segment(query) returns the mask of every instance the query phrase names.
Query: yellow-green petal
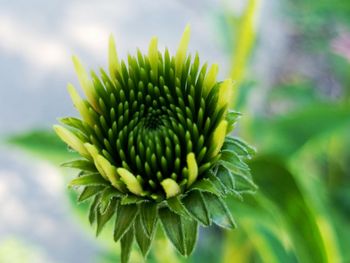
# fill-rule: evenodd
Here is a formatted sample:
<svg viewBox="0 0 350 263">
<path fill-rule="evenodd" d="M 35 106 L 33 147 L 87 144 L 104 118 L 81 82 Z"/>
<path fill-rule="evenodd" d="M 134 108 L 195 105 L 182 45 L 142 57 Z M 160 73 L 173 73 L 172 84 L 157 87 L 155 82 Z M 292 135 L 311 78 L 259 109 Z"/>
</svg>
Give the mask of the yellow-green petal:
<svg viewBox="0 0 350 263">
<path fill-rule="evenodd" d="M 94 124 L 94 122 L 84 101 L 79 95 L 78 93 L 72 84 L 69 83 L 67 87 L 67 89 L 70 95 L 72 101 L 75 107 L 79 112 L 85 122 L 86 122 L 91 126 L 95 125 Z"/>
<path fill-rule="evenodd" d="M 96 147 L 93 145 L 89 143 L 85 143 L 84 145 L 87 150 L 89 153 L 94 162 L 95 166 L 98 171 L 102 176 L 103 177 L 107 180 L 108 180 L 108 178 L 103 168 L 100 164 L 101 163 L 97 162 L 97 158 L 99 154 L 99 153 Z"/>
<path fill-rule="evenodd" d="M 115 41 L 113 36 L 111 33 L 109 40 L 109 53 L 108 51 L 109 69 L 110 75 L 114 81 L 115 77 L 116 79 L 116 72 L 120 72 L 120 68 L 121 68 L 119 60 L 118 55 L 116 48 Z"/>
<path fill-rule="evenodd" d="M 203 83 L 203 95 L 206 96 L 207 96 L 215 84 L 216 83 L 216 79 L 218 72 L 219 69 L 217 64 L 213 64 L 210 69 L 208 73 L 205 77 Z"/>
<path fill-rule="evenodd" d="M 222 120 L 215 130 L 214 131 L 212 137 L 212 142 L 211 142 L 215 147 L 213 151 L 211 156 L 216 156 L 219 152 L 224 142 L 227 131 L 227 127 L 228 123 L 226 120 Z"/>
<path fill-rule="evenodd" d="M 191 153 L 187 154 L 187 159 L 186 157 L 187 162 L 188 172 L 188 181 L 187 185 L 188 187 L 193 184 L 196 180 L 198 175 L 198 166 L 196 160 L 195 155 L 192 151 Z"/>
<path fill-rule="evenodd" d="M 96 91 L 95 91 L 93 83 L 89 77 L 89 76 L 82 64 L 76 56 L 73 56 L 72 58 L 75 70 L 77 74 L 79 81 L 80 84 L 86 96 L 88 101 L 96 111 L 100 111 L 98 103 L 96 97 Z"/>
<path fill-rule="evenodd" d="M 148 55 L 151 67 L 151 69 L 156 79 L 158 79 L 158 39 L 157 37 L 153 37 L 150 42 L 149 46 Z"/>
<path fill-rule="evenodd" d="M 180 186 L 178 185 L 176 181 L 170 178 L 169 178 L 162 180 L 161 184 L 166 194 L 166 197 L 167 199 L 173 197 L 177 195 L 181 192 Z"/>
<path fill-rule="evenodd" d="M 125 184 L 129 191 L 134 194 L 137 195 L 141 196 L 143 193 L 143 189 L 140 183 L 137 179 L 131 172 L 124 168 L 117 168 L 117 172 L 120 176 L 122 180 Z"/>
<path fill-rule="evenodd" d="M 108 179 L 114 187 L 121 191 L 123 190 L 120 187 L 120 182 L 119 184 L 118 179 L 119 175 L 117 173 L 117 168 L 110 164 L 110 163 L 106 158 L 100 155 L 97 155 L 96 160 L 96 161 L 103 170 Z"/>
<path fill-rule="evenodd" d="M 232 99 L 233 88 L 233 84 L 232 79 L 227 79 L 220 85 L 219 90 L 218 105 L 218 109 L 228 106 Z"/>
<path fill-rule="evenodd" d="M 66 128 L 58 125 L 54 125 L 53 127 L 58 136 L 66 143 L 72 148 L 82 155 L 86 157 L 90 155 L 84 146 L 83 142 L 72 132 Z"/>
<path fill-rule="evenodd" d="M 190 27 L 188 24 L 185 29 L 179 44 L 175 57 L 175 68 L 176 76 L 180 76 L 182 71 L 182 67 L 185 60 L 189 42 L 190 38 Z"/>
</svg>

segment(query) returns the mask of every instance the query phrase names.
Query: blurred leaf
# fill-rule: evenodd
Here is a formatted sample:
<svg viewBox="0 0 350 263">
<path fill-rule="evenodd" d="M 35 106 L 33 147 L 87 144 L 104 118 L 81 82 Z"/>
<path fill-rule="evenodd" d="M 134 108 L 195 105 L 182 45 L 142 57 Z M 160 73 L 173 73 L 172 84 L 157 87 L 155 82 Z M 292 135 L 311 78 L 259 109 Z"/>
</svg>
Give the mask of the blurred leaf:
<svg viewBox="0 0 350 263">
<path fill-rule="evenodd" d="M 7 142 L 20 148 L 28 152 L 45 160 L 51 161 L 55 163 L 60 163 L 69 159 L 77 158 L 78 154 L 69 150 L 65 143 L 61 141 L 53 131 L 38 130 L 34 130 L 27 133 L 11 136 L 7 138 Z"/>
<path fill-rule="evenodd" d="M 257 120 L 254 125 L 255 139 L 260 144 L 259 151 L 278 154 L 280 156 L 287 157 L 299 150 L 303 145 L 311 139 L 329 135 L 350 124 L 350 105 L 339 105 L 331 103 L 317 103 L 298 111 L 271 120 L 263 119 Z"/>
</svg>

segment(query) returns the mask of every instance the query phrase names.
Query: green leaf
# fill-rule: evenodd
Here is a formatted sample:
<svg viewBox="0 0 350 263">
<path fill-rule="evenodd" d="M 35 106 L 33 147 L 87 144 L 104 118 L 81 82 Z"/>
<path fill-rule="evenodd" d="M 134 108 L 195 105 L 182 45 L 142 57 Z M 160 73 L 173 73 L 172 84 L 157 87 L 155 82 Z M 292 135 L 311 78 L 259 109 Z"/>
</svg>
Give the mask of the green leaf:
<svg viewBox="0 0 350 263">
<path fill-rule="evenodd" d="M 159 215 L 164 229 L 166 234 L 172 243 L 175 247 L 182 255 L 187 256 L 191 254 L 195 245 L 197 239 L 198 229 L 198 223 L 194 220 L 189 220 L 173 212 L 169 209 L 165 207 L 159 210 Z"/>
<path fill-rule="evenodd" d="M 83 160 L 79 159 L 80 160 L 75 160 L 63 163 L 61 166 L 64 167 L 74 168 L 87 171 L 96 172 L 97 172 L 95 165 L 91 162 L 87 160 Z"/>
<path fill-rule="evenodd" d="M 95 222 L 96 218 L 96 211 L 100 201 L 100 195 L 96 195 L 98 196 L 95 196 L 94 200 L 91 205 L 89 209 L 89 221 L 91 225 Z"/>
<path fill-rule="evenodd" d="M 206 173 L 207 178 L 208 178 L 218 191 L 220 194 L 220 196 L 225 195 L 227 191 L 226 187 L 223 184 L 217 177 L 217 175 L 210 171 Z"/>
<path fill-rule="evenodd" d="M 202 195 L 200 191 L 190 191 L 187 196 L 183 198 L 183 202 L 188 211 L 190 212 L 193 217 L 200 221 L 203 225 L 208 226 L 211 224 L 210 216 L 204 200 Z"/>
<path fill-rule="evenodd" d="M 99 235 L 102 230 L 104 226 L 112 217 L 115 213 L 118 205 L 118 200 L 114 198 L 109 203 L 107 207 L 104 211 L 101 211 L 101 209 L 96 209 L 97 226 L 96 235 L 97 236 Z"/>
<path fill-rule="evenodd" d="M 238 119 L 240 118 L 241 114 L 241 113 L 231 110 L 229 110 L 226 115 L 226 120 L 228 121 L 228 125 L 229 127 L 235 124 Z"/>
<path fill-rule="evenodd" d="M 80 194 L 78 198 L 78 202 L 82 202 L 101 192 L 106 187 L 100 186 L 88 186 L 84 188 L 84 189 Z"/>
<path fill-rule="evenodd" d="M 183 223 L 183 228 L 185 240 L 184 240 L 186 255 L 187 256 L 191 255 L 192 251 L 193 252 L 195 245 L 197 241 L 198 235 L 198 222 L 194 220 L 188 220 L 182 217 Z"/>
<path fill-rule="evenodd" d="M 143 257 L 146 257 L 150 249 L 154 236 L 155 231 L 153 231 L 152 235 L 148 236 L 145 232 L 145 230 L 142 225 L 142 221 L 140 213 L 135 220 L 134 225 L 135 231 L 135 235 L 137 243 L 142 253 Z"/>
<path fill-rule="evenodd" d="M 79 119 L 72 117 L 66 117 L 64 118 L 60 118 L 59 121 L 64 124 L 76 129 L 83 131 L 85 131 L 85 128 L 83 122 Z"/>
<path fill-rule="evenodd" d="M 173 212 L 168 208 L 163 208 L 159 210 L 159 216 L 166 234 L 172 243 L 175 247 L 182 255 L 186 255 L 184 237 L 182 221 L 180 216 Z"/>
<path fill-rule="evenodd" d="M 101 212 L 103 213 L 108 206 L 113 197 L 116 197 L 118 198 L 124 195 L 115 188 L 111 186 L 108 187 L 107 186 L 101 194 L 100 207 Z"/>
<path fill-rule="evenodd" d="M 223 145 L 222 150 L 227 150 L 233 152 L 234 152 L 239 156 L 246 158 L 250 158 L 254 156 L 256 151 L 255 150 L 255 149 L 251 147 L 247 144 L 241 140 L 237 138 L 230 137 L 226 137 Z"/>
<path fill-rule="evenodd" d="M 231 214 L 226 205 L 222 199 L 217 197 L 217 196 L 210 193 L 203 193 L 203 196 L 212 220 L 213 220 L 213 222 L 219 226 L 226 228 L 235 228 L 236 226 Z"/>
<path fill-rule="evenodd" d="M 241 170 L 248 170 L 249 172 L 249 168 L 247 164 L 242 161 L 236 153 L 228 150 L 222 150 L 221 153 L 221 161 L 223 161 L 227 164 L 230 164 L 229 168 L 234 167 Z"/>
<path fill-rule="evenodd" d="M 129 194 L 130 195 L 125 195 L 121 200 L 121 204 L 123 205 L 132 204 L 136 204 L 148 201 L 146 199 L 135 195 Z"/>
<path fill-rule="evenodd" d="M 186 208 L 182 203 L 179 197 L 180 196 L 176 196 L 169 199 L 167 199 L 167 203 L 169 208 L 174 212 L 179 215 L 185 217 L 189 217 L 190 219 L 190 214 L 188 212 Z"/>
<path fill-rule="evenodd" d="M 109 184 L 100 174 L 96 173 L 93 174 L 85 175 L 72 180 L 69 185 L 70 186 L 90 186 L 103 185 L 107 185 Z"/>
<path fill-rule="evenodd" d="M 235 185 L 234 178 L 230 170 L 225 167 L 221 165 L 219 165 L 217 170 L 216 177 L 220 180 L 222 184 L 225 188 L 227 193 L 233 192 L 235 189 Z"/>
<path fill-rule="evenodd" d="M 121 239 L 121 263 L 128 263 L 130 256 L 130 254 L 134 238 L 134 230 L 131 226 Z"/>
<path fill-rule="evenodd" d="M 203 178 L 205 179 L 198 180 L 190 187 L 189 191 L 194 190 L 198 190 L 204 192 L 208 192 L 216 195 L 220 195 L 220 193 L 216 187 L 213 184 L 210 180 Z"/>
<path fill-rule="evenodd" d="M 130 227 L 133 223 L 138 211 L 138 209 L 136 205 L 120 205 L 117 210 L 117 214 L 115 223 L 114 234 L 114 239 L 116 243 L 125 233 Z"/>
<path fill-rule="evenodd" d="M 151 202 L 140 203 L 140 211 L 141 221 L 146 233 L 149 236 L 147 237 L 151 237 L 155 229 L 156 224 L 158 216 L 158 212 L 157 205 L 158 204 Z"/>
</svg>

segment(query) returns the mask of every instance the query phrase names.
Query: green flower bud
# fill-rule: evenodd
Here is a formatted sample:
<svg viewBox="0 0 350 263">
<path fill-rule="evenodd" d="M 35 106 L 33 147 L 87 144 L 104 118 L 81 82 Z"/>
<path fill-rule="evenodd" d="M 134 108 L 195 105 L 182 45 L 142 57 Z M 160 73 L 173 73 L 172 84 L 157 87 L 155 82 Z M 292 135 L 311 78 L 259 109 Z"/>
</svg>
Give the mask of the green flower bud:
<svg viewBox="0 0 350 263">
<path fill-rule="evenodd" d="M 97 224 L 98 234 L 106 223 L 115 217 L 114 237 L 115 241 L 121 241 L 122 253 L 122 262 L 127 262 L 134 237 L 145 257 L 148 253 L 159 221 L 170 240 L 181 254 L 188 256 L 194 249 L 199 225 L 208 226 L 213 223 L 223 227 L 235 227 L 234 221 L 222 197 L 231 194 L 240 197 L 242 192 L 253 191 L 255 187 L 245 160 L 251 157 L 255 151 L 240 139 L 228 136 L 240 114 L 229 109 L 233 91 L 232 80 L 217 81 L 218 66 L 214 64 L 207 73 L 207 65 L 200 67 L 198 53 L 193 59 L 187 52 L 190 35 L 190 28 L 186 27 L 175 56 L 171 56 L 166 48 L 164 54 L 158 51 L 158 41 L 155 37 L 151 39 L 147 55 L 137 52 L 136 56 L 128 56 L 127 63 L 118 58 L 114 40 L 111 35 L 109 45 L 109 75 L 102 68 L 100 78 L 92 71 L 90 77 L 78 59 L 73 57 L 74 65 L 83 91 L 87 99 L 82 99 L 72 85 L 67 85 L 70 96 L 82 119 L 64 118 L 60 120 L 66 127 L 55 125 L 54 128 L 60 138 L 84 158 L 64 164 L 66 166 L 80 169 L 79 176 L 71 182 L 70 186 L 82 188 L 78 201 L 91 200 L 90 221 Z"/>
</svg>

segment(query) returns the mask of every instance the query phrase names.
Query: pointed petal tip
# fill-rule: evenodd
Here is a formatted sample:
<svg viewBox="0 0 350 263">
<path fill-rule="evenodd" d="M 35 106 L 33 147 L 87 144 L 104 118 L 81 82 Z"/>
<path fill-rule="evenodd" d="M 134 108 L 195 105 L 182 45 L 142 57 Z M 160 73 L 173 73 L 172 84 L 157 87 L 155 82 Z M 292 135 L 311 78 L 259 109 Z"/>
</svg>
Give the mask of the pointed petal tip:
<svg viewBox="0 0 350 263">
<path fill-rule="evenodd" d="M 170 178 L 165 178 L 161 183 L 162 186 L 166 194 L 166 197 L 167 199 L 173 197 L 177 195 L 181 192 L 180 186 L 178 185 L 176 181 Z"/>
</svg>

